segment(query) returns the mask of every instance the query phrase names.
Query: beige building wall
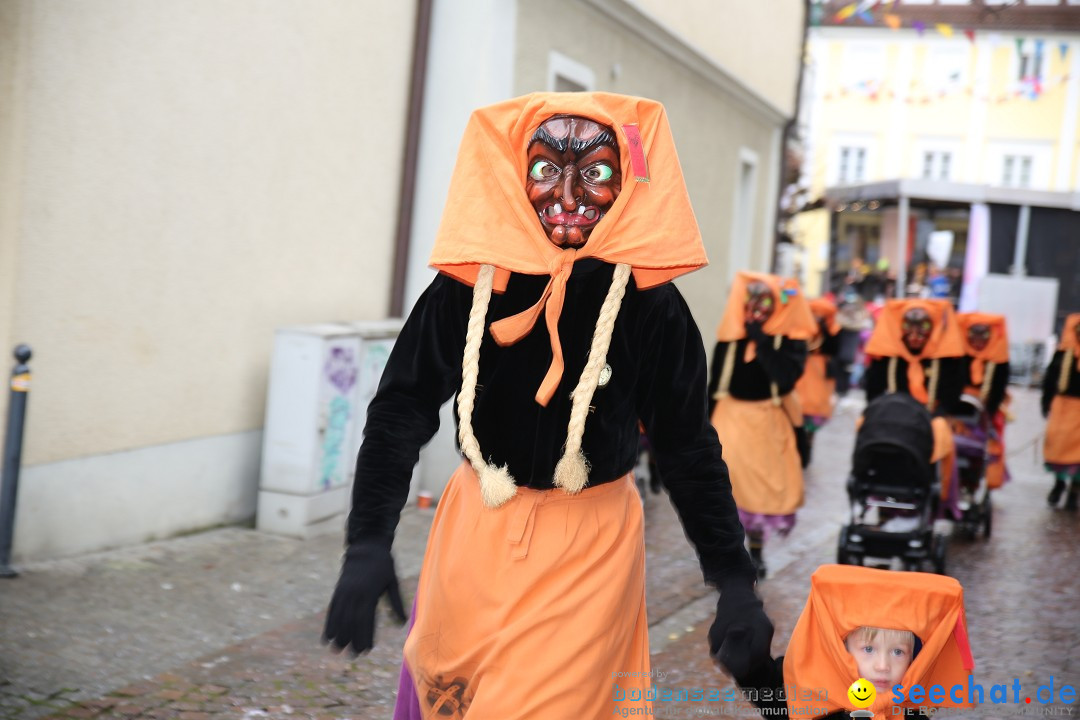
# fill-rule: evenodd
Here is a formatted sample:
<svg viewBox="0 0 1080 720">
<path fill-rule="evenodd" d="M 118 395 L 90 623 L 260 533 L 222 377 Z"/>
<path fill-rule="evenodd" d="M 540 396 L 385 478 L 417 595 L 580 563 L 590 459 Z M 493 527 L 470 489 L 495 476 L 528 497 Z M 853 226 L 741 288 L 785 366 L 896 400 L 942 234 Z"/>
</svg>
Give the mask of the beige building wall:
<svg viewBox="0 0 1080 720">
<path fill-rule="evenodd" d="M 35 353 L 15 549 L 17 557 L 56 555 L 129 542 L 253 515 L 258 457 L 273 331 L 284 324 L 384 318 L 387 314 L 415 10 L 414 3 L 358 3 L 347 0 L 150 3 L 133 0 L 10 0 L 0 6 L 0 87 L 13 102 L 0 104 L 0 342 L 29 342 Z M 76 540 L 62 526 L 76 516 L 85 524 Z"/>
<path fill-rule="evenodd" d="M 767 270 L 771 260 L 781 131 L 786 116 L 758 93 L 707 61 L 688 64 L 664 48 L 671 47 L 656 34 L 649 35 L 647 22 L 639 18 L 626 18 L 632 27 L 647 32 L 645 39 L 621 21 L 620 3 L 555 0 L 542 4 L 524 2 L 519 4 L 516 49 L 515 95 L 549 88 L 552 49 L 569 66 L 572 80 L 574 66 L 595 80 L 591 89 L 649 97 L 665 103 L 691 199 L 711 265 L 678 280 L 708 347 L 725 305 L 729 280 L 739 269 Z M 594 29 L 587 44 L 574 35 L 544 34 L 544 42 L 536 42 L 536 29 L 544 26 L 545 18 L 575 12 L 581 24 Z M 749 203 L 740 207 L 740 171 L 744 162 L 754 164 Z M 723 17 L 719 10 L 712 9 L 700 16 L 702 24 Z M 795 88 L 793 75 L 789 91 L 794 97 Z"/>
<path fill-rule="evenodd" d="M 732 75 L 786 114 L 794 114 L 796 89 L 800 67 L 804 6 L 802 0 L 769 0 L 765 2 L 718 2 L 714 0 L 629 0 L 685 38 L 688 43 L 716 62 Z"/>
</svg>

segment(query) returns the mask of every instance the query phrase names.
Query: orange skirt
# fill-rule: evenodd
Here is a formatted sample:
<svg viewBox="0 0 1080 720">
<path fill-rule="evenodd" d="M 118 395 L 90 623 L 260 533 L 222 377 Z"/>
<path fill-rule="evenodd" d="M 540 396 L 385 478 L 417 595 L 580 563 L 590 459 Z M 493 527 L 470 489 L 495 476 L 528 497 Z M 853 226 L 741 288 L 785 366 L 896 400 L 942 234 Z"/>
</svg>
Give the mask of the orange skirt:
<svg viewBox="0 0 1080 720">
<path fill-rule="evenodd" d="M 803 476 L 791 418 L 782 406 L 778 406 L 770 399 L 755 401 L 739 400 L 729 395 L 717 400 L 711 420 L 723 447 L 723 456 L 728 465 L 734 497 L 737 507 L 744 512 L 773 515 L 787 515 L 795 512 L 803 503 Z"/>
<path fill-rule="evenodd" d="M 516 496 L 497 510 L 482 505 L 477 478 L 467 462 L 455 471 L 438 503 L 420 576 L 414 622 L 403 651 L 415 684 L 423 717 L 516 720 L 543 718 L 602 718 L 623 713 L 652 714 L 646 691 L 651 686 L 645 596 L 645 561 L 642 505 L 631 475 L 569 496 L 561 490 L 542 491 L 519 487 Z"/>
<path fill-rule="evenodd" d="M 954 477 L 956 466 L 956 454 L 953 433 L 948 421 L 943 417 L 935 417 L 932 421 L 934 444 L 931 462 L 941 462 L 941 497 L 944 501 L 957 492 L 956 483 L 958 479 Z"/>
<path fill-rule="evenodd" d="M 833 412 L 833 395 L 835 388 L 835 380 L 827 378 L 827 365 L 829 358 L 821 354 L 811 353 L 807 359 L 805 371 L 796 384 L 795 389 L 801 399 L 803 414 L 830 418 Z"/>
<path fill-rule="evenodd" d="M 1080 398 L 1060 395 L 1053 397 L 1045 429 L 1044 460 L 1048 463 L 1063 465 L 1080 464 Z"/>
</svg>

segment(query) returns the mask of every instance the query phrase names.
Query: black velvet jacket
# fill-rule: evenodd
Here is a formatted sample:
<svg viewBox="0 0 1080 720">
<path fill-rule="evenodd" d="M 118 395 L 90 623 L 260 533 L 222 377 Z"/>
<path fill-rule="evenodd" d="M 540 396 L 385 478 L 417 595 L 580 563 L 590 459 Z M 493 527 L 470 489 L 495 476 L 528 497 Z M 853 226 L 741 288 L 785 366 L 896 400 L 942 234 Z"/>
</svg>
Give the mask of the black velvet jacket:
<svg viewBox="0 0 1080 720">
<path fill-rule="evenodd" d="M 780 396 L 791 392 L 805 368 L 807 357 L 807 345 L 805 341 L 783 338 L 779 349 L 774 348 L 774 337 L 760 333 L 758 338 L 744 338 L 735 342 L 735 357 L 729 390 L 731 396 L 743 400 L 761 400 L 771 397 L 770 383 L 776 382 Z M 708 390 L 710 416 L 716 402 L 714 396 L 717 392 L 725 356 L 729 342 L 718 342 L 715 347 Z M 749 341 L 756 344 L 754 360 L 748 363 L 744 361 L 746 345 Z"/>
<path fill-rule="evenodd" d="M 965 386 L 963 358 L 940 358 L 939 363 L 939 376 L 936 395 L 937 405 L 934 409 L 935 413 L 951 414 L 957 411 L 960 399 Z M 890 357 L 873 359 L 864 376 L 864 384 L 867 402 L 871 402 L 877 397 L 887 392 L 888 386 L 888 368 Z M 898 357 L 896 364 L 896 392 L 908 393 L 907 363 L 905 359 Z M 926 378 L 925 381 L 928 392 L 931 384 L 929 373 L 933 360 L 921 360 Z"/>
<path fill-rule="evenodd" d="M 629 472 L 637 461 L 639 418 L 645 426 L 666 489 L 699 556 L 706 580 L 716 585 L 725 577 L 741 575 L 751 582 L 755 572 L 743 547 L 743 537 L 720 444 L 706 414 L 706 366 L 701 337 L 683 298 L 672 283 L 639 292 L 631 279 L 616 322 L 607 359 L 613 373 L 607 386 L 596 389 L 583 438 L 583 451 L 591 466 L 589 486 L 614 481 Z M 370 406 L 353 489 L 353 505 L 348 524 L 348 541 L 375 540 L 390 544 L 408 492 L 411 474 L 421 448 L 439 428 L 439 408 L 459 390 L 467 320 L 472 301 L 472 288 L 440 274 L 419 299 L 396 342 Z M 600 308 L 608 290 L 614 267 L 594 260 L 578 261 L 567 285 L 559 329 L 566 370 L 547 408 L 533 399 L 552 358 L 549 336 L 542 316 L 528 336 L 512 346 L 499 347 L 486 331 L 480 353 L 478 387 L 472 425 L 484 457 L 499 467 L 505 463 L 518 485 L 551 490 L 554 470 L 566 439 L 572 393 L 584 367 Z M 492 295 L 487 324 L 531 307 L 540 296 L 549 277 L 512 274 L 505 293 Z"/>
<path fill-rule="evenodd" d="M 1004 399 L 1007 389 L 1010 373 L 1010 363 L 995 364 L 987 398 L 983 401 L 987 413 L 992 416 L 996 413 Z M 970 356 L 964 356 L 962 364 L 962 371 L 966 386 L 982 388 L 971 380 L 971 365 L 974 359 Z M 989 363 L 986 363 L 985 368 L 989 369 Z"/>
<path fill-rule="evenodd" d="M 1044 417 L 1048 414 L 1053 399 L 1058 393 L 1058 386 L 1061 370 L 1061 365 L 1064 359 L 1065 352 L 1059 349 L 1054 355 L 1051 362 L 1044 375 L 1043 381 L 1042 410 Z M 1064 395 L 1071 397 L 1080 397 L 1080 373 L 1076 370 L 1074 365 L 1070 372 Z"/>
</svg>

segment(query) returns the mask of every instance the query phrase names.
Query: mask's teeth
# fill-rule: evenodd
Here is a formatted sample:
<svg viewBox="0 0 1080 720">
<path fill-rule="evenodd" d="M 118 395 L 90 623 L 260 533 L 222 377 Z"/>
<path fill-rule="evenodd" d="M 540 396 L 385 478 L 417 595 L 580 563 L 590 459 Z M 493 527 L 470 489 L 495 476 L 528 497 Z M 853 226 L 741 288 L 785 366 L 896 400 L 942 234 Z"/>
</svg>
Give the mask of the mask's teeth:
<svg viewBox="0 0 1080 720">
<path fill-rule="evenodd" d="M 582 205 L 578 207 L 577 214 L 580 215 L 584 215 L 586 210 L 586 206 Z"/>
<path fill-rule="evenodd" d="M 553 215 L 557 215 L 563 213 L 563 209 L 560 203 L 556 203 L 552 208 L 551 213 Z"/>
</svg>

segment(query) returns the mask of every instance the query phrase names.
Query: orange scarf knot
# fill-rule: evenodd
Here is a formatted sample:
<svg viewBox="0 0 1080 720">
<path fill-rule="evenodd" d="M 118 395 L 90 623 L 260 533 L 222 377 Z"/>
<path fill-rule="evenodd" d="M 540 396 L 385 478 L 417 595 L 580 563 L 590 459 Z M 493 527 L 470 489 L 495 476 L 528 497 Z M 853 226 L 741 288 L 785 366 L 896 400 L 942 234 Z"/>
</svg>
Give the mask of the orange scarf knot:
<svg viewBox="0 0 1080 720">
<path fill-rule="evenodd" d="M 565 368 L 558 329 L 558 322 L 564 305 L 566 285 L 571 274 L 578 252 L 574 249 L 565 249 L 550 260 L 549 265 L 550 279 L 537 302 L 532 306 L 517 314 L 492 323 L 490 329 L 492 336 L 500 346 L 513 345 L 530 333 L 543 310 L 550 339 L 553 358 L 548 370 L 535 396 L 536 402 L 546 407 L 560 383 Z"/>
</svg>

